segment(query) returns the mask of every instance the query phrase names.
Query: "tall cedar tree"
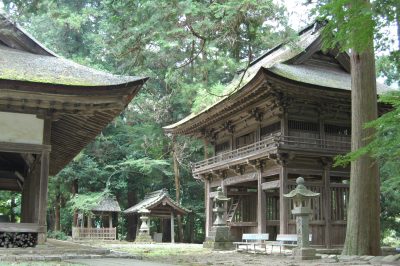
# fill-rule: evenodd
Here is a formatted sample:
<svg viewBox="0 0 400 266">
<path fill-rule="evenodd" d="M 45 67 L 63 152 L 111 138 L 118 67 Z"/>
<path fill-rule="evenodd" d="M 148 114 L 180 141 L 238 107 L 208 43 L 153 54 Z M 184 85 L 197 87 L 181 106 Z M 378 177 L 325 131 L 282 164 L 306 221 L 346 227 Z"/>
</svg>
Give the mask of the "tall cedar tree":
<svg viewBox="0 0 400 266">
<path fill-rule="evenodd" d="M 326 1 L 319 10 L 329 21 L 325 31 L 326 42 L 325 46 L 334 46 L 339 45 L 344 49 L 350 49 L 352 101 L 352 152 L 369 144 L 375 131 L 371 128 L 364 129 L 364 124 L 377 118 L 377 97 L 375 67 L 374 50 L 373 42 L 375 25 L 372 15 L 371 3 L 367 0 L 344 0 L 340 1 Z M 350 193 L 348 211 L 348 216 L 345 245 L 343 251 L 344 255 L 380 255 L 380 209 L 379 194 L 380 184 L 377 163 L 369 154 L 365 154 L 351 162 Z M 332 37 L 333 31 L 336 34 Z"/>
</svg>

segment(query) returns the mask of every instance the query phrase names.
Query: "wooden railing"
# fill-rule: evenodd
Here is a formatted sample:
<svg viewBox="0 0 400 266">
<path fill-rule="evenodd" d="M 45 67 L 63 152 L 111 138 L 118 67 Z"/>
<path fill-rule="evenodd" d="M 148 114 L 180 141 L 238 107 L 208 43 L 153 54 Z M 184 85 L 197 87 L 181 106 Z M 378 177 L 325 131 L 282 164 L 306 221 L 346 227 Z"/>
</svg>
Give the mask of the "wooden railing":
<svg viewBox="0 0 400 266">
<path fill-rule="evenodd" d="M 116 238 L 116 228 L 87 228 L 73 227 L 72 230 L 72 236 L 73 240 L 93 239 L 110 240 L 115 240 Z"/>
<path fill-rule="evenodd" d="M 284 136 L 277 134 L 262 140 L 246 146 L 230 151 L 219 154 L 206 160 L 200 161 L 192 164 L 192 171 L 195 173 L 205 167 L 213 166 L 230 162 L 241 159 L 247 159 L 261 154 L 265 155 L 265 152 L 277 148 L 285 148 L 289 149 L 293 148 L 311 151 L 324 152 L 328 152 L 336 154 L 342 154 L 350 151 L 350 142 L 323 139 L 307 138 L 292 136 Z"/>
<path fill-rule="evenodd" d="M 243 147 L 230 151 L 219 154 L 206 160 L 200 161 L 193 164 L 193 169 L 195 169 L 221 162 L 229 160 L 248 156 L 249 155 L 255 153 L 259 151 L 264 151 L 273 147 L 275 147 L 277 138 L 279 136 L 272 136 L 265 139 Z"/>
</svg>

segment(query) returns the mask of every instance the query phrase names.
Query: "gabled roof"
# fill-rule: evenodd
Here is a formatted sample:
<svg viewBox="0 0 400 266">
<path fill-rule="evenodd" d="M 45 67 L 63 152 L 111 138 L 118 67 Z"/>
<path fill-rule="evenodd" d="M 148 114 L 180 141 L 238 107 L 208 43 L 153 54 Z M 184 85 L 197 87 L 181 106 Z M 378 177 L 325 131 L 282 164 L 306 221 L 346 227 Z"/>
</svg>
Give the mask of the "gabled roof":
<svg viewBox="0 0 400 266">
<path fill-rule="evenodd" d="M 325 64 L 320 64 L 313 56 L 321 52 L 322 46 L 321 28 L 317 22 L 302 30 L 294 44 L 282 44 L 277 46 L 256 59 L 252 62 L 247 70 L 241 71 L 227 87 L 227 91 L 234 91 L 228 95 L 207 108 L 196 114 L 192 114 L 174 124 L 164 127 L 165 132 L 176 134 L 192 134 L 194 129 L 198 130 L 198 128 L 210 115 L 211 119 L 218 118 L 213 115 L 235 107 L 235 102 L 252 93 L 265 89 L 260 86 L 250 86 L 250 83 L 259 84 L 261 79 L 269 80 L 270 81 L 279 79 L 292 82 L 306 87 L 311 86 L 323 89 L 338 90 L 347 91 L 351 90 L 350 60 L 348 54 L 341 52 L 337 49 L 332 49 L 325 54 L 335 62 L 328 62 Z M 378 83 L 377 86 L 378 94 L 390 90 L 388 86 Z M 191 130 L 185 129 L 190 126 Z"/>
<path fill-rule="evenodd" d="M 33 114 L 41 118 L 51 119 L 51 134 L 50 175 L 55 175 L 68 163 L 91 141 L 100 133 L 102 129 L 116 117 L 129 103 L 135 96 L 148 78 L 144 77 L 126 76 L 115 75 L 83 66 L 58 56 L 43 45 L 26 32 L 19 26 L 8 19 L 4 15 L 0 15 L 0 112 L 9 112 Z"/>
<path fill-rule="evenodd" d="M 55 56 L 34 54 L 32 53 L 11 48 L 0 44 L 0 79 L 9 80 L 64 85 L 87 86 L 95 86 L 124 85 L 128 83 L 144 79 L 139 77 L 113 75 L 111 74 L 80 65 L 69 60 Z"/>
<path fill-rule="evenodd" d="M 171 198 L 170 198 L 167 189 L 162 189 L 157 191 L 146 194 L 145 198 L 140 202 L 124 211 L 125 214 L 130 214 L 139 212 L 142 209 L 146 209 L 150 210 L 150 215 L 158 216 L 158 212 L 154 209 L 161 207 L 164 208 L 168 207 L 172 209 L 176 212 L 180 214 L 185 214 L 191 211 L 183 207 Z"/>
<path fill-rule="evenodd" d="M 106 197 L 102 199 L 99 204 L 91 208 L 91 211 L 100 212 L 120 212 L 121 210 L 121 209 L 117 200 L 113 197 Z"/>
</svg>

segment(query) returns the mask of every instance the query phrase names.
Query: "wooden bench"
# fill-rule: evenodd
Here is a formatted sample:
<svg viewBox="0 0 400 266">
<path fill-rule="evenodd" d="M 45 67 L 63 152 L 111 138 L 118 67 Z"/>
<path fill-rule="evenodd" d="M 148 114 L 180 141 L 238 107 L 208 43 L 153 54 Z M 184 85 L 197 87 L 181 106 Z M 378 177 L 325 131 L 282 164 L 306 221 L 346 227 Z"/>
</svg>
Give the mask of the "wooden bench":
<svg viewBox="0 0 400 266">
<path fill-rule="evenodd" d="M 266 249 L 266 240 L 267 242 L 269 238 L 269 234 L 243 234 L 242 237 L 242 242 L 233 242 L 235 243 L 232 243 L 236 245 L 236 249 L 237 251 L 240 245 L 245 245 L 246 247 L 246 251 L 250 250 L 249 249 L 249 246 L 253 248 L 254 252 L 256 251 L 255 248 L 258 245 L 262 246 L 263 244 L 265 247 L 265 251 Z"/>
<path fill-rule="evenodd" d="M 296 245 L 297 245 L 297 235 L 295 234 L 278 234 L 276 240 L 277 241 L 272 242 L 271 245 L 271 254 L 274 246 L 279 246 L 280 248 L 280 254 L 282 251 L 282 247 L 288 246 L 293 247 Z M 311 243 L 312 238 L 312 234 L 310 234 L 309 236 L 309 240 Z"/>
</svg>

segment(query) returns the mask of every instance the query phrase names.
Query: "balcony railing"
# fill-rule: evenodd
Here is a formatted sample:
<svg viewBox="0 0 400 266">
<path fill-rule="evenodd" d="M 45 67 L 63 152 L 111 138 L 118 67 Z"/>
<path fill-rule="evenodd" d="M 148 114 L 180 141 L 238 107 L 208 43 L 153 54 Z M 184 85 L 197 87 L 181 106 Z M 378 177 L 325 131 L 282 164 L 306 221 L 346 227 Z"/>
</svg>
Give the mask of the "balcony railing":
<svg viewBox="0 0 400 266">
<path fill-rule="evenodd" d="M 196 172 L 212 166 L 223 165 L 226 163 L 234 162 L 238 160 L 247 159 L 259 156 L 265 156 L 267 152 L 278 148 L 292 150 L 290 149 L 301 150 L 311 152 L 319 152 L 333 154 L 342 154 L 350 151 L 351 146 L 349 141 L 341 141 L 322 139 L 309 138 L 293 136 L 284 136 L 277 134 L 249 145 L 230 151 L 219 154 L 211 158 L 197 162 L 192 165 L 192 171 Z"/>
</svg>

